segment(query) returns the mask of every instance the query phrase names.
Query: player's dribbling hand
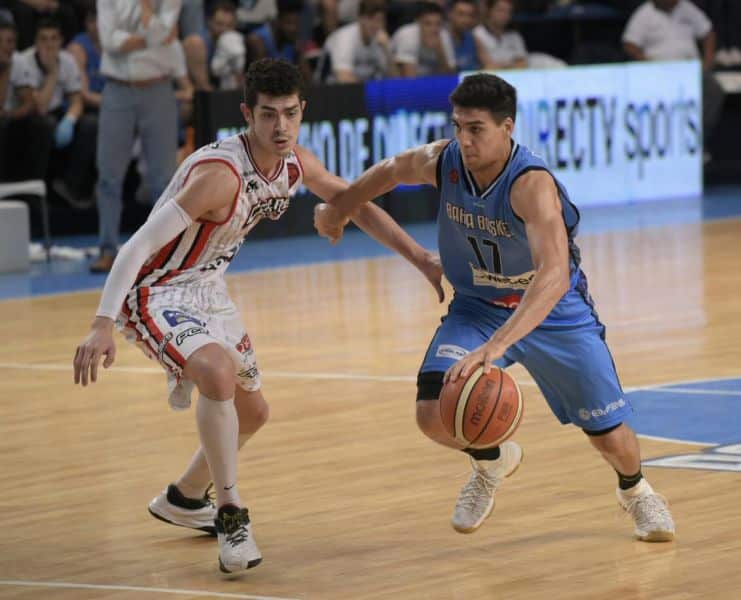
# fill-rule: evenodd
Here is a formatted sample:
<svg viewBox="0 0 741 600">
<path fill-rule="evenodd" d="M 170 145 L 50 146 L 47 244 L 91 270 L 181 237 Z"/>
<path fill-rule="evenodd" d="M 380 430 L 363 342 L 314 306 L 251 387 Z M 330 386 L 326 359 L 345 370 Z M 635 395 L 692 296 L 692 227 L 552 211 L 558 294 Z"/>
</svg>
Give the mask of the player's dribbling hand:
<svg viewBox="0 0 741 600">
<path fill-rule="evenodd" d="M 350 220 L 347 218 L 340 218 L 337 209 L 326 203 L 318 203 L 314 209 L 314 225 L 320 235 L 327 238 L 334 246 L 342 237 L 344 228 Z"/>
<path fill-rule="evenodd" d="M 492 363 L 503 355 L 507 348 L 492 340 L 490 340 L 465 356 L 449 368 L 444 377 L 444 383 L 451 382 L 455 382 L 459 377 L 464 379 L 479 366 L 483 364 L 484 368 L 484 373 L 488 373 L 491 369 Z"/>
<path fill-rule="evenodd" d="M 75 384 L 81 383 L 85 387 L 88 383 L 88 377 L 91 382 L 96 382 L 98 365 L 101 357 L 106 356 L 103 364 L 104 368 L 110 367 L 115 359 L 116 349 L 112 334 L 113 320 L 103 317 L 96 317 L 89 334 L 81 345 L 77 347 L 73 363 L 74 367 L 74 380 Z"/>
<path fill-rule="evenodd" d="M 426 252 L 420 264 L 417 265 L 420 271 L 424 274 L 435 290 L 438 296 L 439 302 L 443 302 L 445 298 L 445 294 L 442 285 L 442 281 L 443 271 L 439 255 L 431 252 Z"/>
</svg>

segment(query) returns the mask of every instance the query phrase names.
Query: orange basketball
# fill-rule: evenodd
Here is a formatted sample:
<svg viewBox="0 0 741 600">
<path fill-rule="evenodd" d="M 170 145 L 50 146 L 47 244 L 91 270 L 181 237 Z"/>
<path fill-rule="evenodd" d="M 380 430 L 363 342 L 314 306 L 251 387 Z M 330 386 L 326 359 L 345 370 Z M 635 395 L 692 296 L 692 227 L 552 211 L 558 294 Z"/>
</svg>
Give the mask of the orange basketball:
<svg viewBox="0 0 741 600">
<path fill-rule="evenodd" d="M 513 435 L 520 423 L 524 408 L 523 396 L 515 380 L 507 373 L 497 367 L 492 367 L 488 374 L 483 374 L 483 365 L 470 374 L 467 379 L 460 378 L 454 383 L 449 382 L 444 385 L 440 394 L 439 405 L 442 423 L 447 432 L 459 442 L 469 448 L 485 448 L 497 446 Z"/>
</svg>

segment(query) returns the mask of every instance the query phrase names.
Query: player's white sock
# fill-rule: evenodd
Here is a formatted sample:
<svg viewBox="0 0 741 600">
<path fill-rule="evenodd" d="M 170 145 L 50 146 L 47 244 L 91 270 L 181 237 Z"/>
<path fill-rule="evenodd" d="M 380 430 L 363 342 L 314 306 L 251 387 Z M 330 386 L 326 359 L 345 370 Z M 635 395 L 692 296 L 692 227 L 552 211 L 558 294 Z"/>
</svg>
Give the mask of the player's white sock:
<svg viewBox="0 0 741 600">
<path fill-rule="evenodd" d="M 223 401 L 212 400 L 200 393 L 196 409 L 196 417 L 201 443 L 213 478 L 218 507 L 228 504 L 242 506 L 237 487 L 238 418 L 233 398 Z"/>
<path fill-rule="evenodd" d="M 187 468 L 175 484 L 182 494 L 188 498 L 198 499 L 204 496 L 212 480 L 211 475 L 203 448 L 200 446 L 193 456 Z M 252 434 L 239 434 L 238 439 L 238 449 L 242 448 Z"/>
</svg>

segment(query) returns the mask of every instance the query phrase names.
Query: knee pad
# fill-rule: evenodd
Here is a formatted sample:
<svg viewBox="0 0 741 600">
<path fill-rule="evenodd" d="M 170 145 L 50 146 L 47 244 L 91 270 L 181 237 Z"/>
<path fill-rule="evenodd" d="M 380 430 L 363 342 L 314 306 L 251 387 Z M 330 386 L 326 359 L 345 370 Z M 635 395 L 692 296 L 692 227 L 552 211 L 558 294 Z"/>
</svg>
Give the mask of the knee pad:
<svg viewBox="0 0 741 600">
<path fill-rule="evenodd" d="M 416 400 L 436 400 L 438 399 L 443 386 L 444 371 L 433 371 L 431 372 L 419 373 L 417 379 L 417 393 Z"/>
<path fill-rule="evenodd" d="M 593 437 L 597 437 L 605 435 L 611 432 L 616 429 L 622 425 L 622 422 L 615 425 L 601 430 L 593 430 L 583 429 L 584 433 L 588 436 Z"/>
</svg>

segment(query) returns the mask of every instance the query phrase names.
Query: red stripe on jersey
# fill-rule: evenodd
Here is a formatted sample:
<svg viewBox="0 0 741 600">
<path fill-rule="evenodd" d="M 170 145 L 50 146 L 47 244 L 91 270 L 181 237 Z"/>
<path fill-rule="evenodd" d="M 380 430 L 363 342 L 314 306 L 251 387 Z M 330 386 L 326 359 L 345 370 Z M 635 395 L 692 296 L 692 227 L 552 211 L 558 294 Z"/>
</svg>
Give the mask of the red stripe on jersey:
<svg viewBox="0 0 741 600">
<path fill-rule="evenodd" d="M 201 255 L 212 233 L 219 225 L 214 222 L 207 222 L 201 225 L 198 233 L 190 249 L 178 268 L 167 272 L 154 283 L 153 286 L 163 285 L 168 281 L 195 265 L 198 259 Z"/>
<path fill-rule="evenodd" d="M 157 347 L 164 341 L 165 337 L 148 311 L 147 305 L 149 293 L 147 287 L 142 287 L 137 290 L 138 301 L 138 311 L 140 315 L 142 324 L 157 343 Z M 186 364 L 186 359 L 180 354 L 172 343 L 168 342 L 164 347 L 164 353 L 175 363 L 183 370 Z"/>
<path fill-rule="evenodd" d="M 159 269 L 167 263 L 182 239 L 184 231 L 182 232 L 161 249 L 148 265 L 144 265 L 138 273 L 135 285 L 139 285 L 141 281 L 157 269 Z"/>
</svg>

